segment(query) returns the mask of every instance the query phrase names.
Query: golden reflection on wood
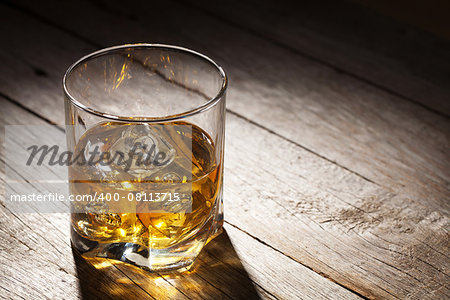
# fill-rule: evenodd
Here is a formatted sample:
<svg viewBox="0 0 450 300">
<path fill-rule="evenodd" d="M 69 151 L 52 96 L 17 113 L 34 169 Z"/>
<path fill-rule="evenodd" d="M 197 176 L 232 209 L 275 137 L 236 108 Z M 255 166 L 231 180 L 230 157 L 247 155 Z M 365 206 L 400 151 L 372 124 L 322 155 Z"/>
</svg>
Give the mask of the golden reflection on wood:
<svg viewBox="0 0 450 300">
<path fill-rule="evenodd" d="M 153 273 L 122 262 L 105 258 L 84 258 L 74 249 L 73 252 L 82 299 L 89 299 L 100 295 L 116 299 L 151 298 L 159 299 L 164 298 L 175 299 L 218 298 L 234 298 L 257 299 L 261 298 L 253 284 L 233 247 L 226 230 L 206 246 L 190 270 L 182 273 L 169 273 L 165 274 Z"/>
</svg>

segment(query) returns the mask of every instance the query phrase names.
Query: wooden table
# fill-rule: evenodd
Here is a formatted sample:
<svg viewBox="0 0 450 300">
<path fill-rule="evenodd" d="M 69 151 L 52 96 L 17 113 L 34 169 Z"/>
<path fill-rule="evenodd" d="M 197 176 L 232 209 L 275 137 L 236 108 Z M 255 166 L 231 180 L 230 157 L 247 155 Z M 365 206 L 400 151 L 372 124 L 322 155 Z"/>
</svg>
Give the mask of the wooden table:
<svg viewBox="0 0 450 300">
<path fill-rule="evenodd" d="M 178 275 L 151 274 L 110 260 L 84 260 L 70 250 L 68 214 L 11 214 L 2 202 L 0 236 L 0 297 L 8 299 L 166 299 L 259 299 L 356 299 L 360 298 L 449 299 L 450 121 L 450 43 L 431 35 L 395 22 L 354 4 L 332 1 L 295 7 L 268 1 L 243 4 L 237 0 L 227 0 L 218 10 L 208 1 L 161 1 L 151 4 L 114 1 L 21 1 L 1 2 L 0 96 L 3 124 L 64 124 L 61 78 L 66 68 L 81 56 L 105 46 L 135 42 L 154 42 L 181 45 L 205 53 L 223 65 L 230 77 L 227 107 L 225 170 L 225 232 L 203 250 L 193 271 Z"/>
</svg>

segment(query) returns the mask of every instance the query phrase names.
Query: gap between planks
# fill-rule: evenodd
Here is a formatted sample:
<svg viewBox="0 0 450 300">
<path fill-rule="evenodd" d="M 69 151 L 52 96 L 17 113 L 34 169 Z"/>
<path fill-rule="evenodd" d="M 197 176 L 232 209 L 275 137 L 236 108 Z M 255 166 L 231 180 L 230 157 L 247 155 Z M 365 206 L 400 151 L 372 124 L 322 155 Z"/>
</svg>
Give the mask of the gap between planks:
<svg viewBox="0 0 450 300">
<path fill-rule="evenodd" d="M 425 109 L 425 110 L 443 117 L 447 119 L 449 116 L 443 113 L 429 107 L 417 101 L 402 95 L 402 94 L 368 80 L 361 76 L 345 70 L 331 63 L 329 63 L 312 55 L 303 52 L 297 49 L 259 33 L 254 30 L 242 26 L 225 18 L 194 5 L 191 5 L 184 0 L 173 0 L 187 7 L 192 7 L 200 12 L 213 18 L 227 25 L 231 26 L 267 41 L 282 49 L 287 50 L 294 53 L 325 66 L 378 89 L 398 98 L 411 103 Z M 277 132 L 232 110 L 227 109 L 228 112 L 260 128 L 321 158 L 369 182 L 381 187 L 382 186 L 387 187 L 371 179 L 357 171 L 355 171 L 334 160 L 327 157 L 299 143 L 285 135 Z M 6 4 L 17 10 L 27 14 L 32 17 L 41 22 L 57 29 L 73 37 L 85 42 L 94 47 L 101 48 L 106 46 L 81 35 L 72 30 L 53 21 L 35 12 L 30 9 L 15 3 L 6 2 Z M 118 12 L 95 1 L 91 1 L 91 3 L 110 13 L 118 14 Z"/>
<path fill-rule="evenodd" d="M 381 186 L 381 185 L 365 176 L 342 165 L 320 154 L 315 151 L 304 146 L 254 121 L 238 113 L 227 108 L 226 111 L 245 121 L 262 129 L 278 137 L 303 149 L 355 175 L 371 183 Z M 71 30 L 61 26 L 35 13 L 28 9 L 6 1 L 6 4 L 33 17 L 37 20 L 60 30 L 95 47 L 102 48 L 105 46 L 82 36 Z M 37 114 L 6 95 L 0 92 L 0 95 L 37 116 Z M 55 125 L 55 123 L 44 117 L 39 115 L 39 117 L 43 119 L 50 124 Z M 378 86 L 368 81 L 366 82 L 378 88 Z M 279 46 L 276 41 L 269 40 Z M 356 78 L 361 79 L 356 75 L 351 75 Z M 337 68 L 330 64 L 328 67 Z M 288 49 L 291 51 L 295 52 L 295 49 Z M 397 95 L 407 100 L 409 100 L 400 95 Z M 339 72 L 345 73 L 346 71 L 343 70 Z M 421 103 L 412 102 L 419 105 Z M 221 18 L 217 17 L 217 19 L 222 20 Z M 309 58 L 305 53 L 305 57 Z M 239 28 L 237 24 L 235 27 Z M 361 80 L 365 80 L 362 77 Z M 183 1 L 182 3 L 186 5 Z"/>
<path fill-rule="evenodd" d="M 224 221 L 228 224 L 256 241 L 269 248 L 275 251 L 310 270 L 319 275 L 327 279 L 348 291 L 364 299 L 370 299 L 363 295 L 347 287 L 332 279 L 324 273 L 316 271 L 311 267 L 307 265 L 296 260 L 290 256 L 284 253 L 280 250 L 252 235 L 246 231 L 228 221 Z M 57 126 L 57 129 L 65 133 L 65 129 L 60 125 L 55 124 L 54 122 L 35 112 L 24 106 L 19 102 L 4 94 L 0 92 L 0 97 L 2 97 L 7 101 L 11 103 L 51 125 Z M 138 285 L 132 278 L 115 265 L 112 263 L 115 268 L 137 286 L 152 298 L 156 299 L 143 288 Z M 192 299 L 188 296 L 176 286 L 174 285 L 160 274 L 158 274 L 161 278 L 178 291 L 189 299 Z M 266 293 L 275 299 L 280 299 L 257 283 L 250 278 L 253 284 L 257 286 Z M 202 276 L 202 279 L 209 283 L 212 286 L 223 293 L 231 299 L 233 298 L 225 293 L 227 292 L 214 285 L 204 278 Z M 15 218 L 20 219 L 17 215 L 13 213 L 6 207 L 2 205 L 4 209 L 8 210 Z M 17 175 L 21 177 L 31 185 L 26 178 L 23 178 L 22 175 L 13 170 Z M 0 157 L 0 162 L 7 167 L 7 163 Z M 39 234 L 39 236 L 45 240 L 45 238 Z M 228 265 L 225 261 L 224 263 Z"/>
<path fill-rule="evenodd" d="M 300 264 L 310 270 L 329 280 L 352 293 L 364 299 L 369 299 L 369 298 L 358 292 L 340 283 L 323 273 L 306 264 L 305 264 L 276 248 L 264 241 L 257 237 L 242 229 L 226 220 L 224 222 L 237 229 L 241 231 L 247 235 L 251 237 L 260 243 L 264 245 L 285 256 L 295 262 Z"/>
<path fill-rule="evenodd" d="M 201 12 L 221 22 L 240 30 L 267 41 L 279 47 L 301 56 L 322 65 L 330 68 L 339 73 L 341 73 L 377 88 L 393 96 L 395 96 L 403 100 L 414 104 L 431 112 L 446 118 L 450 120 L 450 115 L 437 110 L 407 96 L 390 88 L 375 82 L 369 79 L 331 63 L 313 55 L 300 50 L 289 45 L 283 42 L 259 32 L 251 28 L 242 25 L 227 18 L 221 16 L 193 3 L 190 3 L 184 0 L 172 0 L 185 6 L 192 7 Z"/>
<path fill-rule="evenodd" d="M 58 29 L 60 29 L 59 26 Z"/>
</svg>

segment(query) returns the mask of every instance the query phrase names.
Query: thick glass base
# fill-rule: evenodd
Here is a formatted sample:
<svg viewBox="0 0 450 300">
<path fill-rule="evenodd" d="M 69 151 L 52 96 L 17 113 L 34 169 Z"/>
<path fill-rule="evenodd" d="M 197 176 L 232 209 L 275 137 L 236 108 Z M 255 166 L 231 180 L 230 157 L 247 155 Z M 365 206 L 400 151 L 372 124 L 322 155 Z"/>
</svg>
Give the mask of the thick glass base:
<svg viewBox="0 0 450 300">
<path fill-rule="evenodd" d="M 167 272 L 181 272 L 189 270 L 203 247 L 207 243 L 222 232 L 223 220 L 223 206 L 222 201 L 218 201 L 213 217 L 207 222 L 203 226 L 195 235 L 171 247 L 163 249 L 153 249 L 138 244 L 121 242 L 111 243 L 107 243 L 95 241 L 85 238 L 72 228 L 71 233 L 72 246 L 85 258 L 94 257 L 100 257 L 113 259 L 128 263 L 149 271 L 162 273 Z"/>
</svg>

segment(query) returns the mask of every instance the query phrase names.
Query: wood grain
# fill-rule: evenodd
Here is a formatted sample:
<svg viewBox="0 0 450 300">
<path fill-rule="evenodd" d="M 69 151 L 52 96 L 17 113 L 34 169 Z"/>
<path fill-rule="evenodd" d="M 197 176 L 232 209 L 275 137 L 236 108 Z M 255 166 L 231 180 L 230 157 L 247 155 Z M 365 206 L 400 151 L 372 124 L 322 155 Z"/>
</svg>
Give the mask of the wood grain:
<svg viewBox="0 0 450 300">
<path fill-rule="evenodd" d="M 299 298 L 312 299 L 319 293 L 338 299 L 355 299 L 360 298 L 295 261 L 261 243 L 253 237 L 233 227 L 226 225 L 226 232 L 209 244 L 202 253 L 192 271 L 185 274 L 168 276 L 149 273 L 122 263 L 100 258 L 89 259 L 86 263 L 75 251 L 72 258 L 69 237 L 69 216 L 65 214 L 14 214 L 10 212 L 2 199 L 0 211 L 2 224 L 0 238 L 3 243 L 1 260 L 6 272 L 0 285 L 16 298 L 21 297 L 25 299 L 41 297 L 52 299 L 61 297 L 65 299 L 90 298 L 127 299 L 133 298 L 170 299 L 266 299 L 295 297 Z M 31 124 L 38 125 L 47 124 L 44 120 L 32 115 L 13 103 L 2 98 L 1 103 L 3 109 L 2 126 L 13 124 Z M 23 190 L 17 190 L 17 194 L 37 193 L 51 189 L 51 184 L 43 182 L 40 189 L 28 184 Z M 56 138 L 64 139 L 64 133 L 56 127 L 49 134 Z M 21 178 L 27 178 L 30 168 L 25 168 L 14 170 Z M 285 270 L 297 274 L 293 279 L 285 280 Z M 52 291 L 47 290 L 47 281 L 58 283 Z M 25 276 L 30 268 L 36 268 L 37 272 L 31 277 Z M 19 143 L 28 137 L 25 133 L 17 136 Z M 260 259 L 262 254 L 269 262 L 278 262 L 269 265 Z M 2 188 L 8 185 L 2 171 Z M 0 157 L 1 161 L 8 167 L 5 157 Z M 247 274 L 247 268 L 251 269 L 251 273 Z M 59 174 L 63 179 L 66 174 Z M 52 273 L 47 276 L 47 270 Z"/>
<path fill-rule="evenodd" d="M 4 68 L 0 74 L 1 92 L 15 102 L 53 122 L 62 122 L 59 78 L 67 65 L 96 46 L 119 42 L 164 38 L 167 43 L 177 41 L 209 53 L 221 60 L 231 75 L 226 153 L 225 198 L 227 230 L 253 237 L 254 244 L 266 247 L 251 253 L 253 247 L 239 248 L 235 243 L 249 244 L 240 238 L 231 239 L 252 280 L 276 297 L 288 299 L 291 292 L 299 297 L 335 295 L 339 298 L 348 296 L 339 284 L 368 297 L 399 298 L 448 297 L 448 176 L 448 122 L 441 117 L 374 87 L 227 25 L 187 7 L 173 4 L 170 16 L 150 21 L 141 14 L 138 7 L 127 7 L 124 12 L 116 8 L 83 2 L 72 8 L 76 22 L 68 22 L 64 14 L 69 4 L 52 5 L 60 13 L 48 16 L 45 2 L 39 7 L 31 7 L 38 18 L 10 9 L 1 10 L 14 32 L 4 38 L 14 47 L 0 51 L 0 57 Z M 317 284 L 314 271 L 339 283 L 334 285 Z M 286 276 L 286 270 L 300 278 L 293 283 Z M 267 253 L 278 253 L 277 258 L 263 258 Z M 50 24 L 66 27 L 65 33 Z M 23 78 L 21 83 L 13 78 Z"/>
<path fill-rule="evenodd" d="M 166 6 L 152 5 L 153 18 L 146 18 L 144 4 L 118 8 L 120 4 L 113 5 L 113 0 L 101 5 L 81 2 L 74 6 L 66 3 L 61 5 L 44 1 L 40 6 L 33 9 L 63 27 L 103 46 L 134 41 L 148 41 L 169 42 L 193 47 L 209 54 L 225 66 L 231 78 L 228 107 L 232 111 L 348 169 L 395 192 L 400 192 L 409 196 L 412 201 L 419 202 L 426 200 L 430 209 L 439 210 L 443 207 L 448 212 L 450 205 L 448 183 L 450 179 L 449 147 L 450 143 L 450 123 L 447 119 L 361 81 L 259 38 L 199 12 L 188 6 L 179 6 L 173 2 L 170 14 L 164 13 Z M 70 18 L 63 14 L 69 10 L 77 22 L 69 22 Z M 45 15 L 52 8 L 61 10 L 59 14 Z M 130 22 L 128 15 L 135 15 L 137 20 Z M 89 16 L 90 11 L 96 15 Z"/>
<path fill-rule="evenodd" d="M 284 1 L 282 6 L 276 1 L 229 1 L 227 5 L 219 7 L 212 1 L 194 1 L 186 0 L 189 4 L 240 29 L 270 40 L 280 46 L 376 86 L 388 92 L 448 116 L 450 115 L 450 104 L 448 100 L 450 93 L 450 42 L 378 14 L 368 8 L 346 1 Z M 421 6 L 445 7 L 444 3 L 429 3 L 423 2 Z M 408 12 L 407 4 L 395 2 L 403 10 Z M 432 17 L 422 12 L 424 18 Z"/>
</svg>

